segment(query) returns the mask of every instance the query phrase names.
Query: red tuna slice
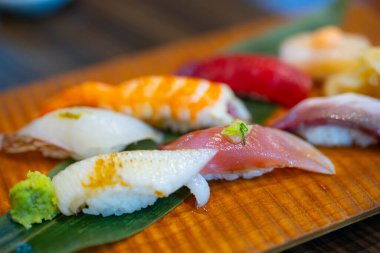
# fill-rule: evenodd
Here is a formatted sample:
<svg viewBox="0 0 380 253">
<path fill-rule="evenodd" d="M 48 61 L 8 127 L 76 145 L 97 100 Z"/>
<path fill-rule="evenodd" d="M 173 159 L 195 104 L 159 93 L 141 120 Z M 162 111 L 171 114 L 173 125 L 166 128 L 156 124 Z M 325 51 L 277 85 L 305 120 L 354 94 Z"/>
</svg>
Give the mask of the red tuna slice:
<svg viewBox="0 0 380 253">
<path fill-rule="evenodd" d="M 247 54 L 239 54 L 237 55 L 231 55 L 219 56 L 197 63 L 188 64 L 179 69 L 177 74 L 187 76 L 199 77 L 214 81 L 225 83 L 229 85 L 233 91 L 240 95 L 268 100 L 289 108 L 308 97 L 312 86 L 312 79 L 307 75 L 273 57 L 263 55 Z"/>
<path fill-rule="evenodd" d="M 330 160 L 310 144 L 293 135 L 277 129 L 269 128 L 253 124 L 251 130 L 246 137 L 246 144 L 238 143 L 236 144 L 229 142 L 225 136 L 221 134 L 224 127 L 218 127 L 202 130 L 192 132 L 183 136 L 177 140 L 162 147 L 162 149 L 168 150 L 189 149 L 215 149 L 219 151 L 210 162 L 202 169 L 201 174 L 226 173 L 238 173 L 244 171 L 261 169 L 290 167 L 326 174 L 335 174 L 334 167 Z"/>
</svg>

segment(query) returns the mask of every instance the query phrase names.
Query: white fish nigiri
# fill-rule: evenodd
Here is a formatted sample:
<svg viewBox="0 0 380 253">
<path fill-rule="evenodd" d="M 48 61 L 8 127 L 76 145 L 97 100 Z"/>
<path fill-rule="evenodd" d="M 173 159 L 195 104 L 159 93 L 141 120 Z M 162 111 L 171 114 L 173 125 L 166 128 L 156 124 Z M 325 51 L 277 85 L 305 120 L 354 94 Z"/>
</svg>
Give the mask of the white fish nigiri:
<svg viewBox="0 0 380 253">
<path fill-rule="evenodd" d="M 63 215 L 72 215 L 82 211 L 88 214 L 108 216 L 134 212 L 153 204 L 159 198 L 166 197 L 184 185 L 188 186 L 196 198 L 199 206 L 205 205 L 211 193 L 207 182 L 199 173 L 205 164 L 215 155 L 216 151 L 211 149 L 199 149 L 197 150 L 163 151 L 156 150 L 134 151 L 128 151 L 97 156 L 72 164 L 53 178 L 53 185 L 58 201 L 58 206 Z"/>
<path fill-rule="evenodd" d="M 41 151 L 44 155 L 57 158 L 64 158 L 70 156 L 76 159 L 81 159 L 100 154 L 114 152 L 122 150 L 126 146 L 137 141 L 147 139 L 151 139 L 157 142 L 161 142 L 161 135 L 151 127 L 139 120 L 129 116 L 103 109 L 99 109 L 86 107 L 74 107 L 72 108 L 59 109 L 33 121 L 15 134 L 5 134 L 0 140 L 0 149 L 10 153 L 18 153 L 28 151 Z"/>
</svg>

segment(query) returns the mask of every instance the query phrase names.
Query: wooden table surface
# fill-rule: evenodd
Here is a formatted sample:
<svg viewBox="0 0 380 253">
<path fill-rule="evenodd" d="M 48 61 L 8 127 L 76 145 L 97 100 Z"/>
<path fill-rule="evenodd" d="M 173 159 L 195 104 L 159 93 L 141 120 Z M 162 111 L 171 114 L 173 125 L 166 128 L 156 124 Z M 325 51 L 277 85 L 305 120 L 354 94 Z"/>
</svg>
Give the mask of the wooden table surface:
<svg viewBox="0 0 380 253">
<path fill-rule="evenodd" d="M 46 81 L 33 84 L 26 88 L 20 88 L 2 93 L 0 97 L 1 108 L 5 111 L 21 115 L 15 120 L 6 121 L 10 116 L 5 114 L 1 114 L 1 130 L 5 132 L 11 132 L 20 127 L 31 119 L 40 106 L 40 100 L 28 101 L 29 108 L 8 106 L 15 103 L 11 101 L 15 94 L 21 95 L 23 99 L 28 99 L 28 91 L 32 91 L 34 96 L 41 98 L 46 97 L 56 92 L 63 87 L 71 85 L 89 79 L 101 80 L 115 83 L 131 77 L 144 74 L 167 73 L 178 66 L 179 62 L 194 58 L 201 58 L 212 54 L 229 44 L 261 32 L 278 23 L 277 18 L 263 21 L 256 21 L 205 36 L 187 39 L 168 45 L 120 58 L 88 68 L 57 76 Z M 375 252 L 380 249 L 380 219 L 378 215 L 342 229 L 288 250 L 288 252 L 355 252 L 363 250 Z M 380 15 L 369 7 L 358 7 L 350 8 L 349 14 L 344 26 L 348 31 L 361 32 L 369 36 L 374 43 L 380 44 L 380 35 L 377 31 L 380 26 Z M 39 160 L 31 156 L 29 162 L 37 167 L 41 166 L 42 170 L 50 168 L 55 163 L 54 161 L 39 163 Z M 14 177 L 11 181 L 1 183 L 5 192 L 20 178 Z M 9 207 L 7 200 L 3 199 L 0 206 L 0 212 L 4 213 Z M 0 77 L 9 76 L 17 76 L 14 71 L 10 73 L 4 70 L 0 72 Z M 2 157 L 2 166 L 7 166 L 6 163 L 15 158 Z M 160 64 L 170 57 L 175 57 L 177 61 L 171 61 L 166 65 Z M 197 51 L 185 52 L 188 48 L 196 45 Z M 8 82 L 13 84 L 17 78 Z"/>
</svg>

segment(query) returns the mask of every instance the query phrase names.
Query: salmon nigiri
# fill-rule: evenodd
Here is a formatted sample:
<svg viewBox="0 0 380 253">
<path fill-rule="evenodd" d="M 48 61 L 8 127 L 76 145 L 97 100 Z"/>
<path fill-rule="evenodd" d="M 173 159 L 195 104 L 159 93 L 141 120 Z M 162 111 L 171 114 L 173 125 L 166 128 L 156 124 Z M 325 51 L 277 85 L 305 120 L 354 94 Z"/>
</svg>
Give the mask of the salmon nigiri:
<svg viewBox="0 0 380 253">
<path fill-rule="evenodd" d="M 208 180 L 215 179 L 222 179 L 233 180 L 240 177 L 246 178 L 246 179 L 258 176 L 271 171 L 276 168 L 290 167 L 326 174 L 335 174 L 334 167 L 330 160 L 315 148 L 299 138 L 280 130 L 264 127 L 257 125 L 246 125 L 240 121 L 235 121 L 228 127 L 218 127 L 202 130 L 192 132 L 182 137 L 177 140 L 162 147 L 162 149 L 169 150 L 205 148 L 218 150 L 217 154 L 207 164 L 200 173 Z"/>
<path fill-rule="evenodd" d="M 236 97 L 231 89 L 226 85 L 201 79 L 170 76 L 148 76 L 130 80 L 115 86 L 102 83 L 89 82 L 68 89 L 47 101 L 42 109 L 44 113 L 60 108 L 74 106 L 84 106 L 101 107 L 115 110 L 135 117 L 145 121 L 154 126 L 162 128 L 169 128 L 175 131 L 183 132 L 190 130 L 228 124 L 235 118 L 242 118 L 246 120 L 250 120 L 250 114 L 241 101 Z"/>
</svg>

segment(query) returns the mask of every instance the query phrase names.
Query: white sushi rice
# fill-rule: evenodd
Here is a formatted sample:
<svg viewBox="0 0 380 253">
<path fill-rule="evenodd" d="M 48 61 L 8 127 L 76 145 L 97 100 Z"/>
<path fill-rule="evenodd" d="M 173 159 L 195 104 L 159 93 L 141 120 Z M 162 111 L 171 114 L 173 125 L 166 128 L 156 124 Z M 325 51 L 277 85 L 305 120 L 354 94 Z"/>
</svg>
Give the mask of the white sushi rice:
<svg viewBox="0 0 380 253">
<path fill-rule="evenodd" d="M 118 216 L 127 213 L 131 213 L 142 209 L 154 204 L 157 199 L 157 196 L 150 194 L 142 194 L 141 192 L 133 190 L 126 192 L 124 188 L 118 185 L 112 188 L 113 189 L 108 188 L 104 191 L 100 192 L 98 195 L 87 200 L 87 208 L 82 209 L 83 213 L 95 215 L 109 216 L 114 215 Z M 199 174 L 198 174 L 184 186 L 187 186 L 195 197 L 197 202 L 197 206 L 200 207 L 206 204 L 210 196 L 210 189 L 205 179 Z"/>
<path fill-rule="evenodd" d="M 211 158 L 215 155 L 216 151 L 208 149 L 193 150 L 159 151 L 161 150 L 130 151 L 97 156 L 72 164 L 53 178 L 53 185 L 58 201 L 59 210 L 65 215 L 72 215 L 82 211 L 88 214 L 107 216 L 134 212 L 153 204 L 157 199 L 168 196 L 184 185 L 188 186 L 196 198 L 199 207 L 207 203 L 210 195 L 210 191 L 207 181 L 198 173 Z M 97 185 L 103 182 L 108 182 L 104 185 Z M 101 165 L 99 172 L 99 160 Z"/>
<path fill-rule="evenodd" d="M 356 129 L 341 126 L 333 125 L 326 125 L 324 126 L 320 126 L 302 127 L 297 130 L 297 133 L 304 138 L 309 142 L 315 145 L 322 146 L 329 146 L 327 147 L 336 146 L 350 146 L 357 145 L 363 147 L 365 147 L 379 143 L 375 137 Z"/>
<path fill-rule="evenodd" d="M 108 188 L 103 191 L 99 192 L 99 195 L 93 197 L 86 200 L 86 206 L 88 207 L 82 209 L 83 213 L 95 215 L 101 215 L 104 217 L 108 216 L 113 215 L 119 216 L 125 213 L 131 213 L 140 210 L 149 206 L 153 204 L 157 199 L 156 195 L 148 194 L 144 194 L 137 192 L 132 191 L 126 192 L 124 187 L 118 185 L 112 188 Z"/>
<path fill-rule="evenodd" d="M 235 180 L 239 178 L 248 179 L 250 179 L 261 176 L 274 170 L 271 168 L 260 169 L 254 168 L 256 169 L 249 170 L 249 169 L 245 171 L 232 173 L 216 173 L 204 174 L 203 176 L 206 180 L 210 181 L 211 180 L 225 180 L 230 181 Z"/>
<path fill-rule="evenodd" d="M 168 115 L 167 109 L 165 106 L 165 110 L 161 110 L 161 116 L 166 119 L 162 123 L 164 128 L 169 128 L 175 131 L 182 132 L 186 132 L 193 129 L 197 129 L 217 126 L 226 125 L 230 124 L 236 117 L 245 121 L 250 122 L 251 116 L 249 112 L 243 103 L 240 99 L 236 97 L 232 90 L 225 84 L 221 84 L 222 90 L 219 100 L 213 105 L 205 108 L 198 113 L 197 117 L 194 121 L 190 119 L 190 112 L 188 108 L 182 109 L 180 112 L 181 117 L 180 121 L 176 120 L 172 120 Z M 194 103 L 202 97 L 198 94 L 194 94 Z M 229 112 L 229 108 L 230 106 L 236 115 L 231 115 Z M 200 92 L 205 90 L 203 87 Z M 201 88 L 204 86 L 200 86 Z"/>
</svg>

